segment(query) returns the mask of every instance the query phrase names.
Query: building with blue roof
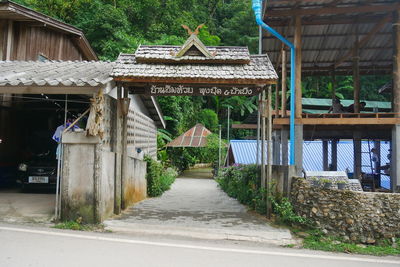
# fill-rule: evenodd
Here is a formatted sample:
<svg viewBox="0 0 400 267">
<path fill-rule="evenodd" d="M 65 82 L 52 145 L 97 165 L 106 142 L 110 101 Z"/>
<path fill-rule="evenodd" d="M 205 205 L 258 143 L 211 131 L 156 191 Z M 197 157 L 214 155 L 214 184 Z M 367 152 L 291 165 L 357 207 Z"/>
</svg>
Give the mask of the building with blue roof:
<svg viewBox="0 0 400 267">
<path fill-rule="evenodd" d="M 231 140 L 229 147 L 229 165 L 236 164 L 256 164 L 257 146 L 257 140 Z M 304 141 L 303 146 L 303 169 L 307 171 L 323 171 L 323 141 Z M 349 173 L 354 173 L 353 145 L 353 141 L 340 141 L 337 145 L 337 152 L 338 156 L 337 163 L 337 171 L 346 171 Z M 381 158 L 381 166 L 391 163 L 388 158 L 390 146 L 390 142 L 381 142 L 380 148 Z M 372 173 L 373 171 L 371 164 L 370 153 L 362 153 L 362 171 L 365 173 Z M 390 178 L 386 175 L 381 175 L 381 186 L 390 189 Z M 369 152 L 372 147 L 373 146 L 366 141 L 362 141 L 362 152 Z M 332 154 L 330 150 L 332 146 L 328 146 L 328 155 Z M 261 158 L 261 148 L 259 151 L 259 161 Z M 266 154 L 265 158 L 267 164 L 267 151 Z M 265 152 L 267 149 L 267 144 L 265 144 Z M 329 155 L 328 162 L 332 160 Z M 288 155 L 290 156 L 290 146 Z"/>
</svg>

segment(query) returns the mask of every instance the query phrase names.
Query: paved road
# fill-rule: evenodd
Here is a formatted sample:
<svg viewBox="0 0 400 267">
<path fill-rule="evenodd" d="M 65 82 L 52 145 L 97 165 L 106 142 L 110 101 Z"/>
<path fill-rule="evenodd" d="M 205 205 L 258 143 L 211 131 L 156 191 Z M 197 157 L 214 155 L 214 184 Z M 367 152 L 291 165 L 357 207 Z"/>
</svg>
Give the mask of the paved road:
<svg viewBox="0 0 400 267">
<path fill-rule="evenodd" d="M 0 224 L 0 266 L 9 267 L 47 267 L 82 266 L 89 267 L 93 266 L 100 267 L 105 266 L 109 267 L 130 266 L 162 267 L 167 266 L 181 267 L 212 266 L 225 267 L 248 266 L 255 267 L 260 266 L 264 267 L 268 266 L 325 267 L 379 267 L 400 266 L 400 257 L 390 257 L 382 258 L 309 251 L 266 247 L 260 244 L 254 245 L 241 242 L 208 242 L 201 240 L 176 240 L 163 237 L 147 239 L 143 237 L 133 239 L 128 237 L 109 233 L 95 233 L 64 231 L 53 229 L 19 227 Z"/>
<path fill-rule="evenodd" d="M 116 219 L 106 221 L 107 228 L 114 231 L 159 234 L 165 234 L 210 239 L 221 239 L 248 240 L 273 243 L 281 245 L 295 243 L 290 233 L 287 229 L 281 229 L 270 226 L 265 218 L 247 210 L 247 208 L 234 199 L 229 197 L 221 190 L 213 179 L 207 179 L 179 178 L 175 182 L 170 190 L 166 192 L 160 197 L 147 199 L 133 206 Z M 190 177 L 195 176 L 192 171 Z"/>
</svg>

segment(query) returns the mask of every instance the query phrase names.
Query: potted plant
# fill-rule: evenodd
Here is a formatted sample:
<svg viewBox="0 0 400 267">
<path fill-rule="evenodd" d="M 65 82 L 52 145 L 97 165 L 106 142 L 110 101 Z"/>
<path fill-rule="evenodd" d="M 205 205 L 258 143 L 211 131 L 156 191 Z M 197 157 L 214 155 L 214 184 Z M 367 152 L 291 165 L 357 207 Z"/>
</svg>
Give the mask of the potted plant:
<svg viewBox="0 0 400 267">
<path fill-rule="evenodd" d="M 344 190 L 347 183 L 347 181 L 344 181 L 342 180 L 337 182 L 337 186 L 339 190 Z"/>
<path fill-rule="evenodd" d="M 328 179 L 322 179 L 321 182 L 322 182 L 324 186 L 323 187 L 327 189 L 331 188 L 332 184 L 332 180 Z"/>
</svg>

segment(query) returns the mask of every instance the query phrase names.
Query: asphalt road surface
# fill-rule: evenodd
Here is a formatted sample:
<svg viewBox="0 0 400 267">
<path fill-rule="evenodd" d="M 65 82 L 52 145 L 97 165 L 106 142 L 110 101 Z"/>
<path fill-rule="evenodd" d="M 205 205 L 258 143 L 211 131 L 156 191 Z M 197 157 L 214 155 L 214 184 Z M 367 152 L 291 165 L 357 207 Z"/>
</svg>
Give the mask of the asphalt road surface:
<svg viewBox="0 0 400 267">
<path fill-rule="evenodd" d="M 316 266 L 331 267 L 363 266 L 361 267 L 400 266 L 400 257 L 374 257 L 355 255 L 337 254 L 266 246 L 261 244 L 229 241 L 216 241 L 175 239 L 170 237 L 119 235 L 111 233 L 98 233 L 71 231 L 32 227 L 0 224 L 0 267 L 8 267 L 41 266 L 39 267 L 54 266 L 60 267 L 67 266 L 144 266 L 148 267 L 153 266 L 161 267 L 166 266 L 182 267 L 195 266 L 226 266 L 233 267 L 280 266 L 311 267 Z"/>
</svg>

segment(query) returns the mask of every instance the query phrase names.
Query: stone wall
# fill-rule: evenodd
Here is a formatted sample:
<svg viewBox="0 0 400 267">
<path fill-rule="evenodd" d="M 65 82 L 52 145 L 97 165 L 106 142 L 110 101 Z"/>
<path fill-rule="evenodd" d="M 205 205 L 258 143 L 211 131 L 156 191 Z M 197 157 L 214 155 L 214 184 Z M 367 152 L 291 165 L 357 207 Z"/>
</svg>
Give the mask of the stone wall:
<svg viewBox="0 0 400 267">
<path fill-rule="evenodd" d="M 400 194 L 395 194 L 364 192 L 358 192 L 346 190 L 325 189 L 318 187 L 312 187 L 309 182 L 302 178 L 292 178 L 291 200 L 297 214 L 312 220 L 323 232 L 341 236 L 346 240 L 350 240 L 363 243 L 375 243 L 377 239 L 390 238 L 396 236 L 400 236 Z"/>
</svg>

